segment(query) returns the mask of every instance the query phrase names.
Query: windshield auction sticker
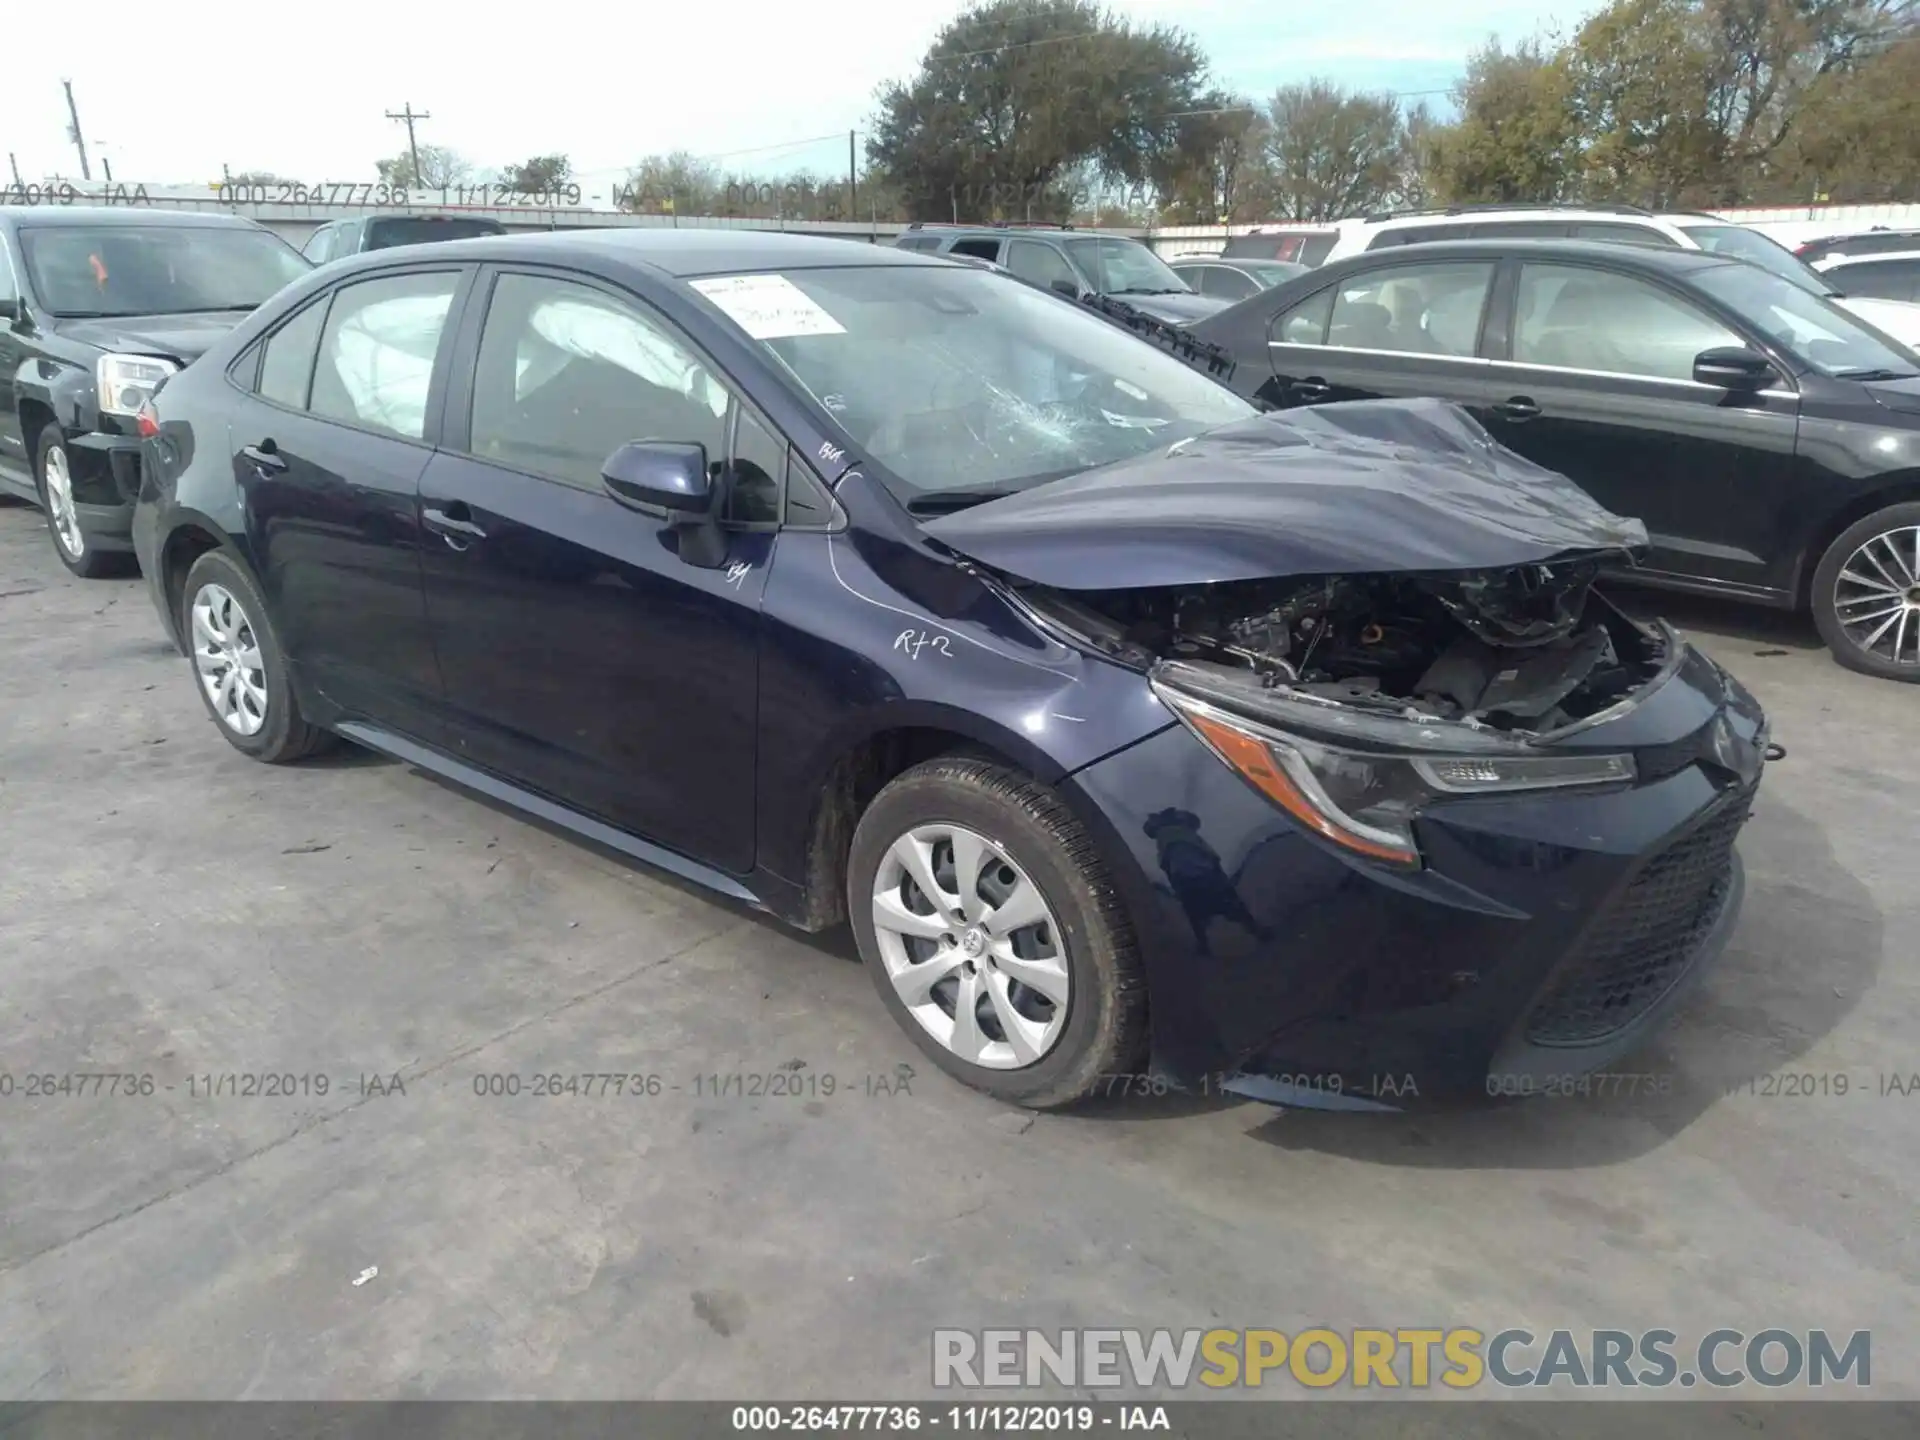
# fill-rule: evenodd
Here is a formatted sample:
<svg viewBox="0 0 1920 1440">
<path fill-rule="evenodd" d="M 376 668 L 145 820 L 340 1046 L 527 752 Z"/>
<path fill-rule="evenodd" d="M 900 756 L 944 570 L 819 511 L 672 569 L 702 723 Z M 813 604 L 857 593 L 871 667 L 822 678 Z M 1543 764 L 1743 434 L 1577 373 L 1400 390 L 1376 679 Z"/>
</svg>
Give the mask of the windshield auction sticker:
<svg viewBox="0 0 1920 1440">
<path fill-rule="evenodd" d="M 767 340 L 808 335 L 845 334 L 845 328 L 808 295 L 781 274 L 754 274 L 693 280 L 692 285 L 722 309 L 753 338 Z"/>
</svg>

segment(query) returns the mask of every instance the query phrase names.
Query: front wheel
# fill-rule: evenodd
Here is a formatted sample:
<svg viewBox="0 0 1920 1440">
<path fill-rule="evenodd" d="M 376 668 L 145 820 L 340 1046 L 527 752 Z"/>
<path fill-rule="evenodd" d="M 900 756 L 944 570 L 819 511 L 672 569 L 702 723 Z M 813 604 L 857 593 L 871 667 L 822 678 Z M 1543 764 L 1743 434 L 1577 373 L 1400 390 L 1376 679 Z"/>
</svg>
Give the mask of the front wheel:
<svg viewBox="0 0 1920 1440">
<path fill-rule="evenodd" d="M 331 734 L 308 723 L 298 710 L 282 650 L 268 620 L 264 603 L 248 572 L 227 555 L 217 550 L 202 555 L 190 569 L 184 586 L 180 621 L 200 698 L 228 742 L 248 756 L 270 763 L 287 763 L 317 752 L 332 739 Z"/>
<path fill-rule="evenodd" d="M 1817 629 L 1840 665 L 1881 678 L 1920 683 L 1920 501 L 1888 506 L 1851 526 L 1832 543 L 1818 564 L 1812 584 L 1812 609 Z"/>
<path fill-rule="evenodd" d="M 1052 791 L 1002 764 L 971 758 L 943 756 L 905 772 L 881 791 L 859 821 L 849 855 L 848 904 L 858 946 L 883 1001 L 920 1048 L 948 1073 L 998 1098 L 1040 1110 L 1070 1104 L 1138 1066 L 1145 1047 L 1145 995 L 1132 930 L 1089 834 Z"/>
<path fill-rule="evenodd" d="M 125 564 L 122 556 L 90 548 L 78 517 L 70 459 L 64 434 L 57 424 L 48 423 L 40 430 L 36 450 L 36 466 L 47 523 L 56 555 L 72 573 L 84 579 L 100 578 L 117 573 Z"/>
</svg>

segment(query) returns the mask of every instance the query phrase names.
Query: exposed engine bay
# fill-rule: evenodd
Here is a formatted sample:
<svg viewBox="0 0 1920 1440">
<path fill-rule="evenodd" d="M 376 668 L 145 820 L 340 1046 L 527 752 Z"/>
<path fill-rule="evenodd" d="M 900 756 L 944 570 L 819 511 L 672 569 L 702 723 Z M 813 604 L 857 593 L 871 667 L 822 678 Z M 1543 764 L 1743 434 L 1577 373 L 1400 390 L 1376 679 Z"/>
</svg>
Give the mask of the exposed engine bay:
<svg viewBox="0 0 1920 1440">
<path fill-rule="evenodd" d="M 1019 593 L 1038 612 L 1122 661 L 1147 666 L 1163 659 L 1226 667 L 1272 691 L 1385 713 L 1459 721 L 1517 733 L 1544 733 L 1599 712 L 1654 677 L 1668 658 L 1663 636 L 1631 620 L 1591 588 L 1599 562 L 1585 559 L 1469 572 L 1306 577 L 1104 592 L 1063 592 L 1024 586 Z"/>
</svg>

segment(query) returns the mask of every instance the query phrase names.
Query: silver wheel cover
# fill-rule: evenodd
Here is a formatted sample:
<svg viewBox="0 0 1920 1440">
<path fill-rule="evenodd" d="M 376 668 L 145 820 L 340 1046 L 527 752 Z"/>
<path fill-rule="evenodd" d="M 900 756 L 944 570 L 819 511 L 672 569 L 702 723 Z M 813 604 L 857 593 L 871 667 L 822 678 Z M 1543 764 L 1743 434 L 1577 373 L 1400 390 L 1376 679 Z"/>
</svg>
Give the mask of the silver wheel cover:
<svg viewBox="0 0 1920 1440">
<path fill-rule="evenodd" d="M 1860 545 L 1842 566 L 1835 584 L 1834 606 L 1841 628 L 1852 642 L 1872 657 L 1906 667 L 1920 665 L 1920 526 L 1906 526 L 1877 534 Z"/>
<path fill-rule="evenodd" d="M 57 445 L 50 447 L 45 457 L 43 479 L 47 505 L 53 520 L 57 542 L 71 559 L 79 560 L 85 553 L 85 539 L 78 520 L 73 493 L 70 469 L 64 447 Z"/>
<path fill-rule="evenodd" d="M 900 1000 L 919 1025 L 955 1057 L 986 1069 L 1014 1070 L 1040 1062 L 1057 1044 L 1069 1011 L 1070 977 L 1058 922 L 1037 885 L 996 842 L 957 824 L 933 821 L 899 836 L 882 856 L 872 891 L 872 915 L 879 956 Z"/>
<path fill-rule="evenodd" d="M 207 584 L 195 595 L 191 608 L 191 636 L 194 664 L 201 684 L 218 719 L 234 733 L 249 737 L 259 732 L 267 720 L 267 697 L 262 654 L 251 622 L 235 596 L 220 584 Z"/>
</svg>

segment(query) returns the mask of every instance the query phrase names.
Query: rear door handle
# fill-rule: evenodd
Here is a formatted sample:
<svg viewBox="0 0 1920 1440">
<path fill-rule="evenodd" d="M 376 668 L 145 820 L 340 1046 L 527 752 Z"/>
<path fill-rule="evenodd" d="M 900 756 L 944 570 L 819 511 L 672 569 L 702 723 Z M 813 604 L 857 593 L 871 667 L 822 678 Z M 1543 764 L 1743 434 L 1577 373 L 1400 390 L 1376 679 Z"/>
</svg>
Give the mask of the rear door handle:
<svg viewBox="0 0 1920 1440">
<path fill-rule="evenodd" d="M 1290 382 L 1286 388 L 1294 396 L 1309 401 L 1322 400 L 1331 393 L 1331 385 L 1316 376 L 1303 379 Z"/>
<path fill-rule="evenodd" d="M 1494 414 L 1503 419 L 1514 422 L 1521 422 L 1538 417 L 1542 413 L 1540 407 L 1528 397 L 1515 397 L 1491 407 Z"/>
<path fill-rule="evenodd" d="M 245 445 L 241 451 L 242 456 L 257 469 L 263 472 L 284 472 L 288 467 L 286 460 L 278 454 L 276 443 L 269 438 L 256 445 Z"/>
<path fill-rule="evenodd" d="M 464 503 L 455 501 L 446 510 L 430 507 L 423 508 L 422 517 L 426 527 L 440 533 L 454 548 L 465 548 L 465 542 L 484 539 L 486 531 L 470 519 L 471 512 Z"/>
</svg>

